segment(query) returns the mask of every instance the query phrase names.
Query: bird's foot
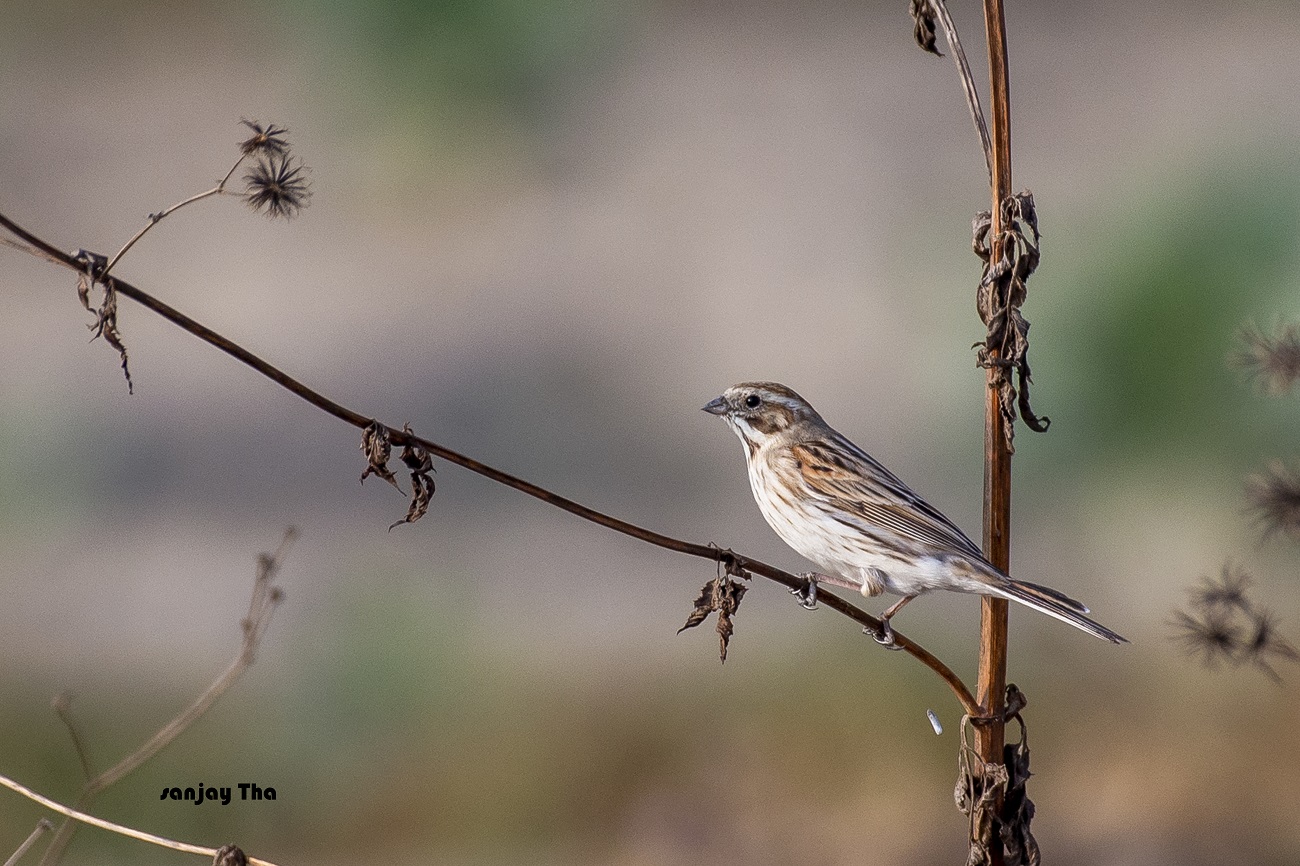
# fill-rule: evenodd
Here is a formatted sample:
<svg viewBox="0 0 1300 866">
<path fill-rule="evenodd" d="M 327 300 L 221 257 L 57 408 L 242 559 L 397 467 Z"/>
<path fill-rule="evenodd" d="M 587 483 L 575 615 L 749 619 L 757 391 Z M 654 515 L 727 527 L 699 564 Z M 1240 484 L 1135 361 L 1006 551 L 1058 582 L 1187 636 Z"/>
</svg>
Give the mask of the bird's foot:
<svg viewBox="0 0 1300 866">
<path fill-rule="evenodd" d="M 864 627 L 863 633 L 869 635 L 879 644 L 884 648 L 896 651 L 900 651 L 904 648 L 896 642 L 893 630 L 887 617 L 880 620 L 880 628 L 877 630 L 870 627 Z"/>
<path fill-rule="evenodd" d="M 814 610 L 817 606 L 817 575 L 813 573 L 804 573 L 799 576 L 803 582 L 801 586 L 790 590 L 791 594 L 795 596 L 801 606 L 807 610 Z"/>
</svg>

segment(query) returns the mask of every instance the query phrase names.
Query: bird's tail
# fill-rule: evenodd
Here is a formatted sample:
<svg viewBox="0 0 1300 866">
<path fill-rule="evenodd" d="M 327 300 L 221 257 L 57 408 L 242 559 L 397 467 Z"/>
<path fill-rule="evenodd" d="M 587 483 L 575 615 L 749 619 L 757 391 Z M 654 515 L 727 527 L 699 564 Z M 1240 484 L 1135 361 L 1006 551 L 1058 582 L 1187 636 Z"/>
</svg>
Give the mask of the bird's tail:
<svg viewBox="0 0 1300 866">
<path fill-rule="evenodd" d="M 1099 624 L 1085 615 L 1089 612 L 1088 608 L 1066 595 L 1048 587 L 1005 577 L 992 588 L 992 594 L 1020 603 L 1071 625 L 1094 636 L 1117 644 L 1128 643 L 1127 639 Z"/>
</svg>

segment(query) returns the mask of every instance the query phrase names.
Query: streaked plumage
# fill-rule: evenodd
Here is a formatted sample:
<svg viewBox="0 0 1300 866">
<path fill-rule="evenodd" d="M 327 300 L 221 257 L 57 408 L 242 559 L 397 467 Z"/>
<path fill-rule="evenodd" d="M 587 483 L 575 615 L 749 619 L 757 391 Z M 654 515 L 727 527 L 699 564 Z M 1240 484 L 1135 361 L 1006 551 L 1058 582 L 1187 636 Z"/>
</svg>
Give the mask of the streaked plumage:
<svg viewBox="0 0 1300 866">
<path fill-rule="evenodd" d="M 1010 578 L 986 560 L 979 548 L 953 522 L 914 493 L 888 469 L 828 425 L 806 400 L 784 385 L 760 382 L 735 385 L 703 408 L 723 418 L 745 445 L 751 489 L 765 519 L 784 541 L 826 573 L 810 575 L 810 580 L 853 588 L 870 597 L 887 592 L 903 597 L 883 615 L 887 627 L 889 618 L 914 596 L 936 589 L 997 596 L 1024 604 L 1105 640 L 1120 643 L 1126 640 L 1085 616 L 1088 609 L 1068 596 L 1046 587 Z"/>
</svg>

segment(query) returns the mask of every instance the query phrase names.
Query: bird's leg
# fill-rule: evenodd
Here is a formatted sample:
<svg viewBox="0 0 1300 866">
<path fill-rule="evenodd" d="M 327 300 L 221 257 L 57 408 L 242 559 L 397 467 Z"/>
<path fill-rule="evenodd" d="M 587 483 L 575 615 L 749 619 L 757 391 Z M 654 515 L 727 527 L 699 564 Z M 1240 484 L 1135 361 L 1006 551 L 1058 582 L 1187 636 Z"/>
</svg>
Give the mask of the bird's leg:
<svg viewBox="0 0 1300 866">
<path fill-rule="evenodd" d="M 789 591 L 797 598 L 801 606 L 808 610 L 816 609 L 817 588 L 819 583 L 855 590 L 860 590 L 860 584 L 826 574 L 815 572 L 806 572 L 798 575 L 803 582 L 801 586 Z"/>
<path fill-rule="evenodd" d="M 880 619 L 881 627 L 879 633 L 866 630 L 876 641 L 887 648 L 900 651 L 902 647 L 896 644 L 890 621 L 892 617 L 896 614 L 909 602 L 918 596 L 914 594 L 904 596 L 897 602 L 892 605 L 881 614 Z"/>
</svg>

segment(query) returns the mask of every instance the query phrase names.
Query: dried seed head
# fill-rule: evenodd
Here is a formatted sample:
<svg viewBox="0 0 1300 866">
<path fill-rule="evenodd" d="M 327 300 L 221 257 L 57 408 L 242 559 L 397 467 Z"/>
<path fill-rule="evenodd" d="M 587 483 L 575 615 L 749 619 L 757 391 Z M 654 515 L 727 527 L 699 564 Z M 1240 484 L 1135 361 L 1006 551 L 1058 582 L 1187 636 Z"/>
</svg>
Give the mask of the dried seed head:
<svg viewBox="0 0 1300 866">
<path fill-rule="evenodd" d="M 1300 652 L 1280 635 L 1278 630 L 1276 617 L 1269 611 L 1263 610 L 1254 615 L 1250 633 L 1244 644 L 1242 652 L 1244 657 L 1275 680 L 1280 681 L 1280 677 L 1272 667 L 1269 661 L 1280 660 L 1294 662 L 1300 661 Z"/>
<path fill-rule="evenodd" d="M 258 159 L 257 163 L 244 178 L 247 187 L 244 197 L 246 203 L 256 211 L 265 213 L 270 218 L 292 218 L 308 204 L 311 194 L 305 166 L 300 163 L 295 164 L 292 157 L 279 154 L 272 154 L 267 157 Z"/>
<path fill-rule="evenodd" d="M 1281 395 L 1289 392 L 1294 382 L 1300 378 L 1300 328 L 1293 324 L 1278 327 L 1273 335 L 1266 335 L 1258 326 L 1251 325 L 1244 327 L 1238 334 L 1243 344 L 1230 357 L 1230 364 L 1246 371 L 1266 394 Z"/>
<path fill-rule="evenodd" d="M 241 120 L 242 124 L 254 132 L 250 137 L 239 143 L 239 149 L 246 156 L 260 155 L 269 156 L 287 156 L 289 151 L 289 145 L 285 137 L 288 133 L 288 129 L 270 123 L 264 127 L 257 122 L 246 120 Z"/>
<path fill-rule="evenodd" d="M 1252 608 L 1246 594 L 1253 581 L 1249 574 L 1231 564 L 1225 564 L 1218 580 L 1208 577 L 1202 578 L 1201 584 L 1191 590 L 1192 604 L 1201 609 L 1215 608 L 1247 611 Z"/>
<path fill-rule="evenodd" d="M 1188 654 L 1198 658 L 1209 667 L 1215 667 L 1220 660 L 1233 660 L 1242 642 L 1241 628 L 1232 621 L 1230 612 L 1215 608 L 1203 611 L 1199 618 L 1180 610 L 1174 612 L 1173 626 L 1175 630 L 1175 639 L 1181 643 Z"/>
<path fill-rule="evenodd" d="M 1274 461 L 1265 472 L 1252 475 L 1247 482 L 1247 497 L 1251 510 L 1265 529 L 1265 537 L 1280 531 L 1300 540 L 1300 476 L 1280 461 Z"/>
</svg>

